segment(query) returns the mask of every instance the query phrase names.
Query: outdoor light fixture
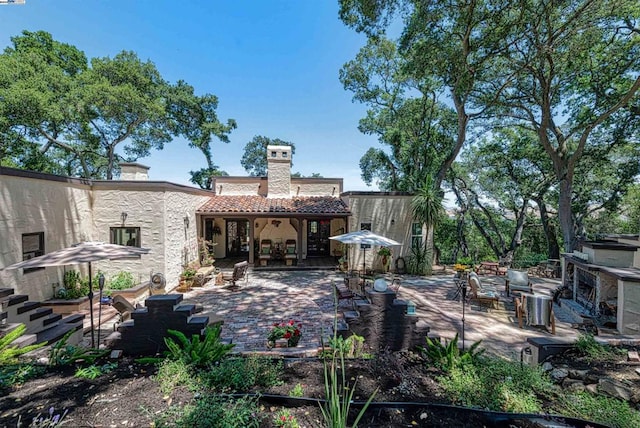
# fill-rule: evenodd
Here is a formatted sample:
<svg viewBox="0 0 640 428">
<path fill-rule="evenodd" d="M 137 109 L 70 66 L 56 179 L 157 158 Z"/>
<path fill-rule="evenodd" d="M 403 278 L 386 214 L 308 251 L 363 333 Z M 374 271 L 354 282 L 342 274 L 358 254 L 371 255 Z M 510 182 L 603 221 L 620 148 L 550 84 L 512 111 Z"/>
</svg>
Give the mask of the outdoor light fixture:
<svg viewBox="0 0 640 428">
<path fill-rule="evenodd" d="M 465 309 L 467 290 L 467 283 L 465 282 L 462 287 L 462 351 L 464 351 L 465 347 Z"/>
<path fill-rule="evenodd" d="M 189 225 L 190 221 L 188 216 L 185 216 L 184 218 L 184 222 L 185 228 L 189 228 Z"/>
<path fill-rule="evenodd" d="M 129 215 L 125 212 L 122 212 L 121 215 L 122 223 L 124 224 L 128 216 Z"/>
<path fill-rule="evenodd" d="M 408 302 L 407 300 L 407 309 L 406 314 L 409 315 L 415 315 L 416 313 L 416 306 L 414 302 L 409 300 Z"/>
</svg>

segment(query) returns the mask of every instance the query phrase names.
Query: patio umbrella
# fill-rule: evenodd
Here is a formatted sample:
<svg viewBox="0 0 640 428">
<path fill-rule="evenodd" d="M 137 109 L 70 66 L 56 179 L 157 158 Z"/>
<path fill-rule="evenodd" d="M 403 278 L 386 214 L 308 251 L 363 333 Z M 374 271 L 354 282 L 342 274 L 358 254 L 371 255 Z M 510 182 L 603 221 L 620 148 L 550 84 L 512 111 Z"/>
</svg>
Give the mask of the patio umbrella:
<svg viewBox="0 0 640 428">
<path fill-rule="evenodd" d="M 115 260 L 135 258 L 140 258 L 141 255 L 149 253 L 150 249 L 112 244 L 108 244 L 101 242 L 82 242 L 47 254 L 24 261 L 13 264 L 4 268 L 6 270 L 34 268 L 52 266 L 62 266 L 66 265 L 88 263 L 89 269 L 89 299 L 92 347 L 95 347 L 93 309 L 93 305 L 92 262 L 103 260 Z"/>
<path fill-rule="evenodd" d="M 368 230 L 362 230 L 330 237 L 328 238 L 334 240 L 347 244 L 361 244 L 383 246 L 398 246 L 403 244 L 396 241 L 374 233 Z M 366 248 L 364 248 L 363 273 L 366 269 Z"/>
</svg>

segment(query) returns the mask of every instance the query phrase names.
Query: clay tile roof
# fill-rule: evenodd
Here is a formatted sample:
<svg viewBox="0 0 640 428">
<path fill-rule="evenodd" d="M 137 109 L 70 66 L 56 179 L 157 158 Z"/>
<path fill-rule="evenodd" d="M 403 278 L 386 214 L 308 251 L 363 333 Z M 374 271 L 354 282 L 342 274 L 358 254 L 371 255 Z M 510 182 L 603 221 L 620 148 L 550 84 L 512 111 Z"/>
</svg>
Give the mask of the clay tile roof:
<svg viewBox="0 0 640 428">
<path fill-rule="evenodd" d="M 275 213 L 310 214 L 350 214 L 350 212 L 345 204 L 340 198 L 319 196 L 313 197 L 269 198 L 257 195 L 239 196 L 233 196 L 217 195 L 212 197 L 198 209 L 198 213 Z"/>
</svg>

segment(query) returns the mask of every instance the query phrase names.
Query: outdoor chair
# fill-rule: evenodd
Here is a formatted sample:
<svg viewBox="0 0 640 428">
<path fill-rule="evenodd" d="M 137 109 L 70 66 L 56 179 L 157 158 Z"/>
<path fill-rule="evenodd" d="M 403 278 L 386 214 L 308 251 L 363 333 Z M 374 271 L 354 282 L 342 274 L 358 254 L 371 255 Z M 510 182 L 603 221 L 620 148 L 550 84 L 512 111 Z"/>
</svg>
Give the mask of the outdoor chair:
<svg viewBox="0 0 640 428">
<path fill-rule="evenodd" d="M 470 272 L 468 279 L 468 284 L 470 289 L 469 300 L 472 301 L 477 301 L 480 305 L 488 303 L 491 308 L 495 305 L 496 309 L 497 309 L 499 299 L 497 290 L 493 287 L 483 284 L 479 277 L 475 272 Z"/>
<path fill-rule="evenodd" d="M 271 240 L 265 239 L 261 241 L 260 247 L 259 258 L 260 264 L 261 266 L 265 266 L 269 263 L 268 262 L 272 257 L 272 244 Z"/>
<path fill-rule="evenodd" d="M 137 309 L 141 308 L 142 306 L 138 304 L 134 305 L 121 295 L 115 295 L 112 300 L 111 306 L 117 310 L 119 319 L 114 325 L 114 329 L 117 328 L 117 325 L 131 318 L 131 313 Z"/>
<path fill-rule="evenodd" d="M 223 273 L 223 280 L 225 281 L 225 285 L 229 286 L 234 289 L 238 287 L 236 283 L 243 279 L 248 282 L 248 261 L 244 261 L 235 264 L 232 273 Z"/>
<path fill-rule="evenodd" d="M 296 247 L 296 241 L 290 239 L 285 241 L 285 254 L 284 258 L 285 258 L 286 265 L 290 266 L 291 265 L 297 260 Z"/>
<path fill-rule="evenodd" d="M 505 288 L 507 297 L 509 297 L 511 292 L 514 291 L 522 293 L 522 292 L 533 293 L 533 289 L 531 281 L 529 280 L 528 271 L 523 271 L 508 269 L 505 282 Z"/>
</svg>

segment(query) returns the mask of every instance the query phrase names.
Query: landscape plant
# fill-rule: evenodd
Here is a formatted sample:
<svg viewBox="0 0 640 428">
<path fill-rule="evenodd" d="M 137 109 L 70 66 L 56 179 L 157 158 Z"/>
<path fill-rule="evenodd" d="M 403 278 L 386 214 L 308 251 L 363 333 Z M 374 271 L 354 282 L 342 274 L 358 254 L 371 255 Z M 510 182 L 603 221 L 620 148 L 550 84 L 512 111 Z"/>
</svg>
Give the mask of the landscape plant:
<svg viewBox="0 0 640 428">
<path fill-rule="evenodd" d="M 293 320 L 289 320 L 288 322 L 284 322 L 274 323 L 268 334 L 267 339 L 269 345 L 273 347 L 277 339 L 286 339 L 289 347 L 296 347 L 301 337 L 302 324 Z"/>
<path fill-rule="evenodd" d="M 132 273 L 127 271 L 121 271 L 111 277 L 106 287 L 111 290 L 122 290 L 134 287 L 135 282 L 134 277 Z"/>
<path fill-rule="evenodd" d="M 159 385 L 160 391 L 164 394 L 169 394 L 179 386 L 193 392 L 200 391 L 203 387 L 200 374 L 197 370 L 193 370 L 193 367 L 187 364 L 181 359 L 175 360 L 167 358 L 159 363 L 157 372 L 155 378 Z"/>
<path fill-rule="evenodd" d="M 291 414 L 289 410 L 285 408 L 278 411 L 274 416 L 274 425 L 279 428 L 299 428 L 300 426 L 295 416 Z"/>
<path fill-rule="evenodd" d="M 116 369 L 118 365 L 115 361 L 101 365 L 97 365 L 93 364 L 87 367 L 80 368 L 75 372 L 75 377 L 82 378 L 91 379 L 95 379 L 99 377 L 104 374 L 108 373 Z"/>
<path fill-rule="evenodd" d="M 273 386 L 282 384 L 281 375 L 282 377 L 283 363 L 282 358 L 274 359 L 257 355 L 251 355 L 246 357 L 228 357 L 216 364 L 211 365 L 203 376 L 206 380 L 208 386 L 216 391 L 225 392 L 246 391 L 254 387 L 262 387 L 267 388 Z"/>
<path fill-rule="evenodd" d="M 481 341 L 476 342 L 470 346 L 467 350 L 461 351 L 458 346 L 458 334 L 456 333 L 455 337 L 450 341 L 445 340 L 444 344 L 439 340 L 425 337 L 427 345 L 426 347 L 418 347 L 421 353 L 425 356 L 429 363 L 444 371 L 450 371 L 456 368 L 463 368 L 468 365 L 472 364 L 484 353 L 485 349 L 478 350 Z"/>
<path fill-rule="evenodd" d="M 53 345 L 49 353 L 49 366 L 64 366 L 73 364 L 80 362 L 91 365 L 98 359 L 102 358 L 109 353 L 109 350 L 101 350 L 93 348 L 85 348 L 73 345 L 67 343 L 69 338 L 75 331 L 71 330 L 60 340 Z"/>
<path fill-rule="evenodd" d="M 303 397 L 304 395 L 304 387 L 302 384 L 298 383 L 289 391 L 289 396 L 294 397 Z"/>
<path fill-rule="evenodd" d="M 199 367 L 203 367 L 209 364 L 219 361 L 234 348 L 235 344 L 225 344 L 220 341 L 221 326 L 218 323 L 214 326 L 206 326 L 203 338 L 197 334 L 193 334 L 190 341 L 185 334 L 179 331 L 169 329 L 167 332 L 171 335 L 175 337 L 175 340 L 170 337 L 165 337 L 165 343 L 168 349 L 167 354 L 168 358 L 175 360 L 183 360 L 186 364 Z"/>
<path fill-rule="evenodd" d="M 28 426 L 30 428 L 50 428 L 65 425 L 66 421 L 64 419 L 69 411 L 66 408 L 62 414 L 56 413 L 54 407 L 50 407 L 47 415 L 39 414 L 33 418 L 31 422 Z M 23 426 L 22 421 L 20 416 L 17 424 L 17 428 L 22 428 Z"/>
<path fill-rule="evenodd" d="M 155 426 L 159 428 L 167 427 L 191 428 L 196 427 L 219 428 L 259 428 L 263 417 L 258 404 L 258 400 L 256 397 L 252 398 L 227 399 L 215 394 L 204 394 L 182 408 L 175 412 L 177 417 L 175 421 L 163 421 L 160 417 Z"/>
<path fill-rule="evenodd" d="M 21 324 L 14 329 L 10 331 L 0 338 L 0 366 L 10 365 L 18 363 L 18 357 L 32 351 L 40 348 L 46 345 L 46 343 L 33 344 L 22 347 L 14 344 L 14 342 L 26 332 L 26 325 Z"/>
<path fill-rule="evenodd" d="M 615 398 L 598 395 L 594 395 L 587 393 L 578 393 L 574 394 L 568 394 L 561 396 L 554 406 L 559 414 L 595 422 L 614 428 L 628 428 L 640 426 L 640 412 L 632 408 L 628 403 Z"/>
<path fill-rule="evenodd" d="M 625 352 L 623 349 L 611 347 L 611 346 L 599 343 L 592 334 L 581 334 L 576 341 L 576 348 L 584 357 L 587 361 L 602 361 L 619 358 Z"/>
</svg>

